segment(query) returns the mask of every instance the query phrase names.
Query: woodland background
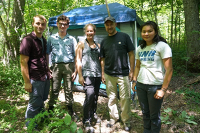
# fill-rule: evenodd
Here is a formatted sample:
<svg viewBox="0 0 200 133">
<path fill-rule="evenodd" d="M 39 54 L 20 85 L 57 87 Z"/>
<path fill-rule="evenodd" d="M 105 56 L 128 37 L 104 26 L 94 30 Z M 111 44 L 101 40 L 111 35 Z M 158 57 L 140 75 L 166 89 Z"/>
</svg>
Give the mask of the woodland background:
<svg viewBox="0 0 200 133">
<path fill-rule="evenodd" d="M 174 106 L 166 104 L 162 110 L 165 117 L 161 120 L 167 128 L 168 133 L 170 128 L 172 128 L 171 132 L 192 132 L 196 133 L 200 132 L 199 126 L 196 125 L 200 123 L 200 93 L 199 89 L 200 77 L 200 6 L 200 0 L 109 0 L 108 3 L 118 2 L 119 3 L 136 10 L 137 15 L 144 21 L 152 20 L 158 23 L 160 30 L 162 36 L 167 39 L 168 43 L 172 49 L 173 53 L 173 65 L 174 71 L 172 81 L 169 88 L 169 95 L 173 97 L 165 100 L 168 101 L 182 103 L 178 107 L 174 102 Z M 75 8 L 89 6 L 105 4 L 105 0 L 26 0 L 0 0 L 0 132 L 23 132 L 24 120 L 24 111 L 27 104 L 26 93 L 23 88 L 23 80 L 20 72 L 19 57 L 19 52 L 20 42 L 22 38 L 33 30 L 32 23 L 32 17 L 38 14 L 44 15 L 47 18 L 66 12 Z M 141 115 L 133 113 L 133 116 L 141 120 Z M 57 122 L 52 130 L 59 127 Z M 56 115 L 61 118 L 64 113 L 61 113 Z M 47 29 L 44 34 L 46 38 L 48 36 Z M 177 118 L 179 123 L 176 124 Z M 67 124 L 62 121 L 62 124 Z M 51 121 L 50 123 L 55 123 Z"/>
</svg>

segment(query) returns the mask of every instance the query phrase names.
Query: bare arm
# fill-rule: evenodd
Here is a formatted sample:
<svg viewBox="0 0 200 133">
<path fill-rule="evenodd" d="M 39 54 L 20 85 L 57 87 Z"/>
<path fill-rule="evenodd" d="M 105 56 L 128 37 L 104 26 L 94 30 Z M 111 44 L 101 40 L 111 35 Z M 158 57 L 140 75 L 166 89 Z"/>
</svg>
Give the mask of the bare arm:
<svg viewBox="0 0 200 133">
<path fill-rule="evenodd" d="M 131 51 L 128 53 L 129 57 L 130 67 L 129 80 L 132 81 L 133 80 L 133 76 L 135 63 L 135 57 L 133 51 Z"/>
<path fill-rule="evenodd" d="M 83 42 L 79 42 L 77 45 L 76 52 L 76 67 L 78 72 L 79 78 L 79 83 L 83 86 L 84 86 L 84 82 L 85 82 L 83 77 L 82 74 L 82 52 L 84 48 L 84 43 Z"/>
<path fill-rule="evenodd" d="M 72 78 L 72 83 L 76 78 L 77 74 L 77 70 L 76 57 L 77 59 L 76 54 L 77 42 L 75 38 L 73 38 L 73 42 L 74 46 L 73 44 L 75 50 L 74 61 L 75 65 L 74 63 L 75 67 L 74 65 L 74 71 L 71 76 Z"/>
<path fill-rule="evenodd" d="M 74 68 L 75 66 L 74 71 L 71 76 L 72 78 L 72 82 L 76 79 L 77 71 L 76 59 L 76 55 L 74 58 L 75 65 Z"/>
<path fill-rule="evenodd" d="M 163 89 L 164 87 L 166 91 L 171 80 L 173 72 L 172 62 L 172 58 L 171 57 L 169 58 L 163 59 L 163 63 L 166 71 L 165 74 L 164 81 L 162 87 Z"/>
<path fill-rule="evenodd" d="M 104 70 L 105 62 L 105 58 L 101 58 L 101 64 L 102 76 L 102 81 L 105 85 L 106 84 L 105 81 Z"/>
<path fill-rule="evenodd" d="M 140 64 L 141 64 L 140 60 L 137 59 L 136 61 L 136 65 L 134 70 L 133 81 L 137 81 L 137 79 L 140 69 Z M 132 85 L 132 90 L 135 91 L 136 91 L 135 88 L 136 82 L 133 82 Z"/>
<path fill-rule="evenodd" d="M 25 84 L 24 85 L 26 91 L 28 92 L 32 92 L 32 84 L 30 83 L 29 70 L 28 64 L 29 58 L 29 56 L 23 55 L 21 53 L 20 58 L 21 71 L 24 81 Z"/>
<path fill-rule="evenodd" d="M 171 58 L 167 58 L 163 59 L 163 63 L 166 71 L 165 70 L 165 74 L 163 84 L 161 90 L 157 90 L 156 94 L 153 96 L 157 99 L 159 99 L 163 97 L 165 93 L 165 91 L 166 91 L 171 80 L 171 79 L 173 72 L 172 62 L 172 58 L 170 57 Z"/>
<path fill-rule="evenodd" d="M 46 54 L 47 66 L 50 73 L 50 80 L 52 77 L 52 71 L 49 67 L 49 56 L 50 55 Z"/>
</svg>

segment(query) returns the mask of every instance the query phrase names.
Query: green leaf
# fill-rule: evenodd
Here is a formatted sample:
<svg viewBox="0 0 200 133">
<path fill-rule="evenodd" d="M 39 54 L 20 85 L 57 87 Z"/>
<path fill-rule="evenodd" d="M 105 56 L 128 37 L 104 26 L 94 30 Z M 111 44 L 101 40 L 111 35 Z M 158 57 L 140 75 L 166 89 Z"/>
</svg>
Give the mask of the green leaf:
<svg viewBox="0 0 200 133">
<path fill-rule="evenodd" d="M 164 110 L 167 114 L 168 113 L 172 111 L 172 109 L 170 108 L 168 108 Z"/>
<path fill-rule="evenodd" d="M 183 111 L 181 116 L 183 117 L 181 118 L 186 118 L 187 113 L 185 112 L 187 111 Z"/>
<path fill-rule="evenodd" d="M 172 113 L 174 115 L 178 114 L 176 113 L 178 112 L 173 110 Z"/>
<path fill-rule="evenodd" d="M 66 125 L 70 125 L 71 120 L 71 116 L 68 114 L 67 114 L 64 119 L 64 121 Z"/>
<path fill-rule="evenodd" d="M 70 126 L 71 132 L 74 133 L 76 131 L 77 127 L 76 123 L 74 122 L 72 122 Z"/>
<path fill-rule="evenodd" d="M 77 131 L 77 133 L 83 133 L 83 131 L 80 127 Z"/>
<path fill-rule="evenodd" d="M 197 125 L 197 123 L 188 119 L 186 119 L 186 121 L 187 123 Z"/>
<path fill-rule="evenodd" d="M 169 116 L 165 116 L 167 117 L 161 117 L 161 120 L 164 122 L 168 120 L 169 118 Z"/>
<path fill-rule="evenodd" d="M 173 123 L 168 121 L 164 124 L 170 125 L 169 124 Z"/>
<path fill-rule="evenodd" d="M 70 129 L 69 131 L 68 129 L 61 132 L 62 133 L 70 133 Z"/>
</svg>

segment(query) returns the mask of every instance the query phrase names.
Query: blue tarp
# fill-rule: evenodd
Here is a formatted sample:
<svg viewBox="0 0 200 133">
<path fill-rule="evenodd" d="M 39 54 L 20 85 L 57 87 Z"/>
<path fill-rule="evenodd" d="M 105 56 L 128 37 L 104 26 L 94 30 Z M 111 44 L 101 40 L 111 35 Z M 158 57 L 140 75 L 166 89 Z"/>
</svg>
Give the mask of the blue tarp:
<svg viewBox="0 0 200 133">
<path fill-rule="evenodd" d="M 105 4 L 101 5 L 99 5 L 87 7 L 82 7 L 74 9 L 68 12 L 62 13 L 66 16 L 69 17 L 70 21 L 70 25 L 69 29 L 73 29 L 82 28 L 85 24 L 92 23 L 96 25 L 98 27 L 103 27 L 104 21 L 104 20 L 108 15 L 107 9 Z M 136 11 L 118 3 L 110 3 L 108 5 L 111 16 L 113 16 L 116 20 L 117 23 L 127 22 L 136 21 L 136 16 L 137 18 Z M 52 27 L 56 26 L 56 21 L 58 16 L 63 15 L 62 14 L 49 18 L 49 26 Z"/>
<path fill-rule="evenodd" d="M 70 18 L 70 25 L 68 29 L 76 29 L 83 28 L 84 25 L 90 23 L 92 23 L 96 25 L 96 27 L 104 27 L 104 19 L 109 16 L 108 15 L 107 9 L 105 4 L 103 5 L 99 5 L 87 7 L 82 7 L 71 10 L 62 14 Z M 140 19 L 136 14 L 136 11 L 118 3 L 110 3 L 109 5 L 108 3 L 110 13 L 116 20 L 117 23 L 130 22 L 137 21 L 137 24 L 141 25 L 143 23 Z M 58 15 L 50 18 L 49 19 L 48 27 L 57 27 L 56 23 L 57 19 L 61 14 Z M 105 96 L 107 95 L 105 91 L 106 87 L 105 84 L 101 84 L 100 87 L 104 92 L 102 91 L 101 95 Z M 75 89 L 79 91 L 83 91 L 83 89 L 81 85 L 77 82 L 74 83 L 76 87 Z M 132 98 L 134 94 L 132 90 L 131 89 L 131 92 Z"/>
</svg>

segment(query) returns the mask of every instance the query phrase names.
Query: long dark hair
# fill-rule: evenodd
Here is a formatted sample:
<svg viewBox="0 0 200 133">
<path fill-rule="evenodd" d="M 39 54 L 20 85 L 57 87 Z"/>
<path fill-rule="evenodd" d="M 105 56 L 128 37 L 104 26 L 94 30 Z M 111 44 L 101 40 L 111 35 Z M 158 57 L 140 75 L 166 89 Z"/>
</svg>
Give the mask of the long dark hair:
<svg viewBox="0 0 200 133">
<path fill-rule="evenodd" d="M 153 42 L 157 44 L 159 41 L 163 41 L 163 42 L 167 43 L 167 42 L 164 38 L 159 35 L 159 28 L 157 24 L 155 22 L 151 21 L 146 21 L 148 22 L 145 22 L 140 28 L 142 32 L 143 27 L 148 25 L 149 26 L 150 26 L 154 29 L 156 34 L 153 39 Z M 141 39 L 143 40 L 141 40 L 139 45 L 140 45 L 142 49 L 146 47 L 146 45 L 147 45 L 145 40 Z"/>
</svg>

